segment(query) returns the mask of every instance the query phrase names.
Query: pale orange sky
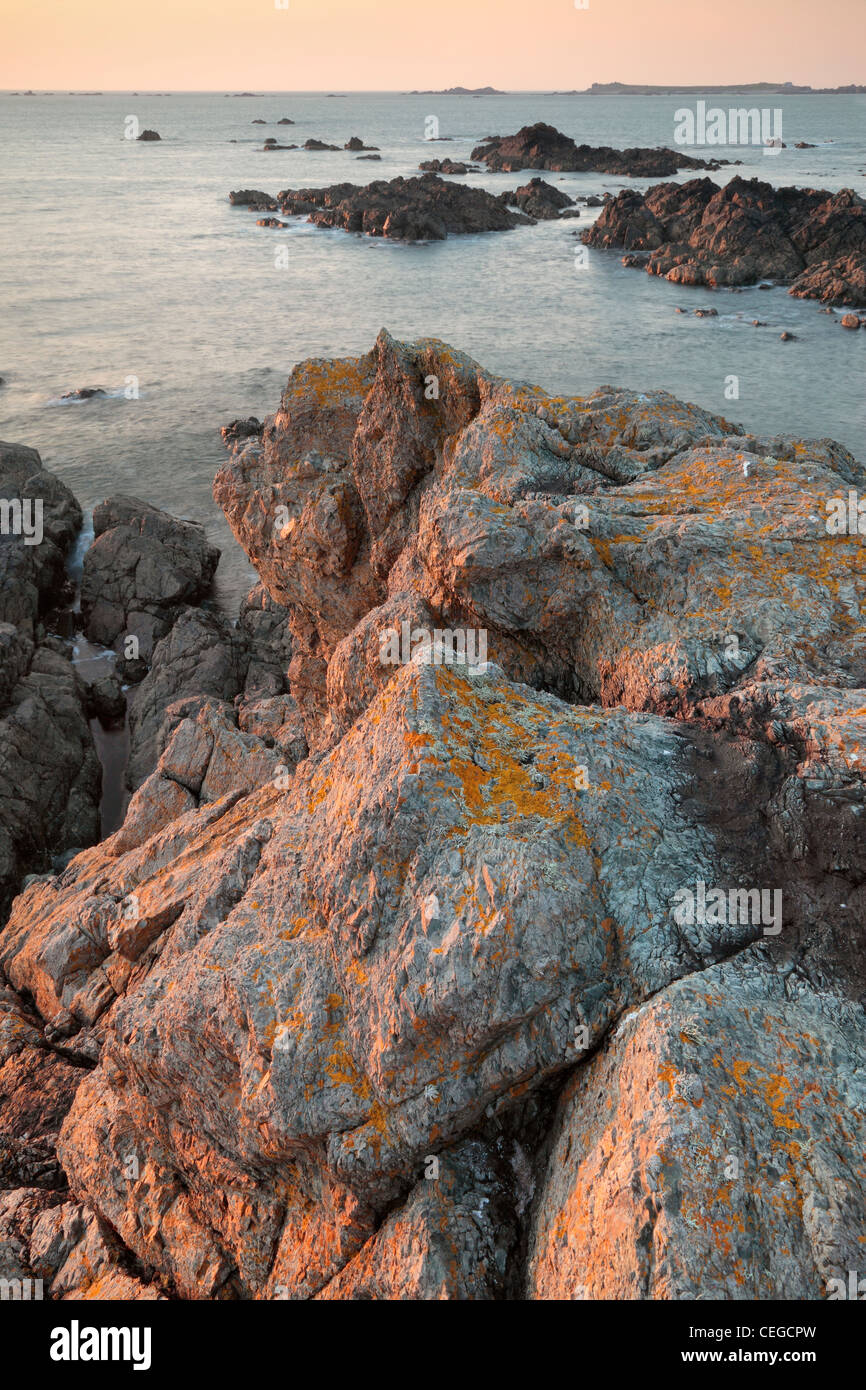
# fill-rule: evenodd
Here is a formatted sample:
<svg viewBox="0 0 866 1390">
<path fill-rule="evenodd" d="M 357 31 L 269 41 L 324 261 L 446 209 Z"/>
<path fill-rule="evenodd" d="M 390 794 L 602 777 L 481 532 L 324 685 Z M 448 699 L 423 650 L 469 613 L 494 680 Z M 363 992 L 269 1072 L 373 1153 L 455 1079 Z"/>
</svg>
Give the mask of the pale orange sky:
<svg viewBox="0 0 866 1390">
<path fill-rule="evenodd" d="M 573 0 L 290 0 L 287 10 L 276 9 L 275 0 L 27 0 L 0 0 L 0 88 L 139 90 L 400 90 L 489 85 L 505 89 L 572 89 L 603 81 L 704 84 L 762 80 L 828 85 L 866 82 L 866 0 L 589 0 L 589 9 L 577 10 Z"/>
</svg>

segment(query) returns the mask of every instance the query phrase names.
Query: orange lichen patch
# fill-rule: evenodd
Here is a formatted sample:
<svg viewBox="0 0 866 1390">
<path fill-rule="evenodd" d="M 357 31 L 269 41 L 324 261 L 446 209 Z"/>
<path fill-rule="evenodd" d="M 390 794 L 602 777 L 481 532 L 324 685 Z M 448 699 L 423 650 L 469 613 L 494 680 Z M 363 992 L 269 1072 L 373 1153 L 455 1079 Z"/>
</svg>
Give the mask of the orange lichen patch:
<svg viewBox="0 0 866 1390">
<path fill-rule="evenodd" d="M 800 1123 L 783 1108 L 793 1100 L 791 1084 L 782 1074 L 765 1073 L 754 1063 L 741 1059 L 735 1059 L 727 1070 L 733 1079 L 735 1088 L 721 1088 L 726 1094 L 733 1095 L 738 1091 L 743 1096 L 759 1097 L 769 1109 L 774 1127 L 790 1130 L 801 1128 Z"/>
<path fill-rule="evenodd" d="M 323 409 L 331 405 L 344 408 L 347 397 L 366 394 L 372 384 L 369 364 L 360 358 L 329 360 L 309 360 L 297 367 L 289 386 L 293 394 L 311 393 Z M 361 370 L 363 364 L 366 371 Z"/>
</svg>

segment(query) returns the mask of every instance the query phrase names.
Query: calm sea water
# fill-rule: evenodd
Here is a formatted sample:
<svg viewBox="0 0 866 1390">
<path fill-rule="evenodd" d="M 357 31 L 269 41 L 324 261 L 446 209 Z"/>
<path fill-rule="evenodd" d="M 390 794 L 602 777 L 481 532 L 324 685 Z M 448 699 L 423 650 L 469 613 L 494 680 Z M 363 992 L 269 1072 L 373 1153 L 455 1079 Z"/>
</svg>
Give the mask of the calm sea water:
<svg viewBox="0 0 866 1390">
<path fill-rule="evenodd" d="M 467 158 L 477 140 L 544 119 L 581 141 L 615 146 L 673 144 L 674 113 L 687 98 L 511 96 L 476 99 L 438 96 L 281 94 L 246 97 L 114 95 L 0 97 L 0 305 L 0 437 L 33 444 L 88 508 L 112 492 L 130 491 L 175 513 L 201 519 L 223 549 L 218 596 L 234 610 L 252 575 L 210 497 L 211 480 L 225 453 L 217 429 L 232 416 L 273 412 L 292 364 L 310 355 L 340 355 L 367 350 L 382 325 L 398 336 L 436 335 L 475 356 L 486 368 L 561 392 L 585 393 L 604 383 L 664 388 L 761 431 L 836 437 L 863 458 L 865 333 L 847 333 L 811 303 L 791 299 L 783 289 L 731 293 L 681 289 L 621 266 L 618 253 L 591 252 L 587 268 L 574 269 L 575 230 L 591 218 L 409 247 L 314 228 L 297 219 L 285 233 L 256 228 L 254 215 L 228 206 L 229 189 L 296 187 L 412 174 L 425 157 Z M 785 150 L 768 158 L 760 148 L 734 149 L 746 177 L 866 193 L 866 97 L 764 97 L 783 110 Z M 350 153 L 260 152 L 265 136 L 300 144 L 311 135 L 341 146 L 354 134 L 381 148 L 382 163 L 358 163 Z M 596 175 L 545 175 L 575 195 L 648 184 Z M 64 391 L 98 385 L 116 395 L 82 404 L 57 404 Z M 126 116 L 161 133 L 161 144 L 134 143 L 123 137 Z M 473 175 L 471 181 L 498 192 L 527 181 L 522 175 Z M 427 143 L 424 124 L 433 114 L 449 144 Z M 712 320 L 676 315 L 676 306 L 718 308 Z M 725 377 L 739 376 L 740 400 L 724 400 Z M 744 105 L 744 98 L 710 97 L 710 105 Z M 123 395 L 132 376 L 140 383 L 138 400 Z M 785 328 L 797 334 L 797 342 L 778 341 Z M 279 247 L 288 247 L 287 265 L 277 265 Z M 800 138 L 818 147 L 797 152 Z"/>
</svg>

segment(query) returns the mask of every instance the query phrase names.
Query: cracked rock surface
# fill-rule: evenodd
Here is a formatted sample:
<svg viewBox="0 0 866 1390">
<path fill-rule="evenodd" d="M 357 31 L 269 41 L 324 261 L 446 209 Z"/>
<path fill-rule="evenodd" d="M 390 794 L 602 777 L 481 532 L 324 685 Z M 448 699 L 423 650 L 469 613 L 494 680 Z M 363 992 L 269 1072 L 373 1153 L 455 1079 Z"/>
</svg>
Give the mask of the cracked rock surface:
<svg viewBox="0 0 866 1390">
<path fill-rule="evenodd" d="M 233 692 L 195 688 L 191 661 L 120 830 L 18 896 L 0 940 L 13 1085 L 26 1084 L 27 1049 L 47 1049 L 58 1069 L 53 1169 L 19 1167 L 0 1206 L 0 1231 L 24 1269 L 49 1271 L 54 1296 L 200 1299 L 821 1298 L 863 1249 L 866 1104 L 862 1075 L 864 952 L 862 553 L 860 536 L 828 531 L 826 502 L 866 483 L 863 466 L 835 442 L 763 437 L 662 393 L 604 387 L 580 400 L 497 378 L 436 339 L 401 344 L 384 333 L 364 358 L 301 363 L 260 436 L 241 438 L 214 491 L 260 577 L 234 638 L 245 653 Z M 455 655 L 443 633 L 484 633 L 484 653 Z M 383 634 L 406 634 L 430 639 L 383 663 Z M 88 1283 L 77 1275 L 92 1245 L 100 1273 Z"/>
</svg>

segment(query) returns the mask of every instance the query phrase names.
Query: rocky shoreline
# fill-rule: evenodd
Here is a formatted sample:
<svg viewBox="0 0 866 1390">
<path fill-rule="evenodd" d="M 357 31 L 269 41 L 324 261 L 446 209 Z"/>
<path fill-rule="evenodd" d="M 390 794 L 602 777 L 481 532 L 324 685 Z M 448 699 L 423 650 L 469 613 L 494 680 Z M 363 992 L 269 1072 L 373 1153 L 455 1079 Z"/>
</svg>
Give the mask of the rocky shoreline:
<svg viewBox="0 0 866 1390">
<path fill-rule="evenodd" d="M 122 496 L 98 509 L 81 580 L 81 622 L 92 639 L 113 647 L 129 705 L 131 801 L 121 828 L 97 843 L 98 769 L 88 723 L 95 697 L 77 677 L 59 614 L 74 615 L 64 571 L 82 519 L 73 495 L 23 446 L 0 445 L 0 493 L 44 502 L 44 543 L 1 536 L 0 716 L 5 922 L 0 937 L 0 1244 L 8 1277 L 44 1278 L 49 1298 L 533 1299 L 588 1298 L 819 1299 L 858 1262 L 866 1205 L 862 1176 L 866 1097 L 861 1063 L 866 966 L 857 928 L 866 910 L 862 512 L 866 468 L 833 440 L 764 437 L 662 392 L 606 387 L 580 399 L 501 379 L 437 339 L 402 344 L 384 332 L 366 356 L 297 365 L 273 417 L 233 422 L 213 492 L 260 577 L 234 624 L 207 602 L 217 557 L 200 528 Z M 58 798 L 42 809 L 37 780 Z"/>
</svg>

